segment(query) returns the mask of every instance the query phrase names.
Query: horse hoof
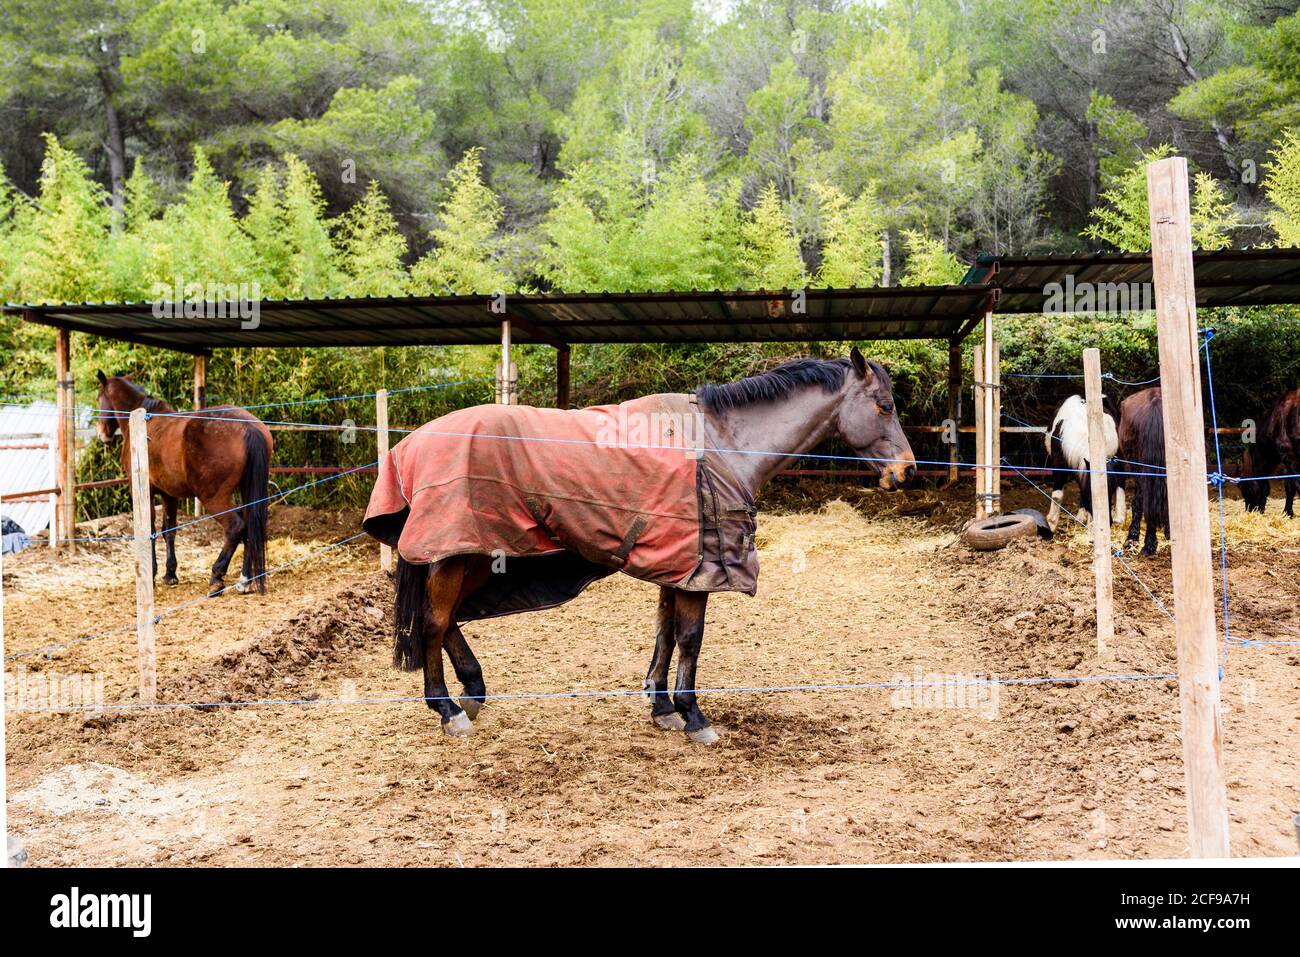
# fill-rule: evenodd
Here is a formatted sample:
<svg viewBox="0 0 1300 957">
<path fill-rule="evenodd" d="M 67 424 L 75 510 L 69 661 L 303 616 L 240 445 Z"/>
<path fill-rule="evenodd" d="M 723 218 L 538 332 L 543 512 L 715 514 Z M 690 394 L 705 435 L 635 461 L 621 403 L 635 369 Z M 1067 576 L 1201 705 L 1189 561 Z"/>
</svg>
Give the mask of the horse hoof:
<svg viewBox="0 0 1300 957">
<path fill-rule="evenodd" d="M 676 731 L 681 731 L 685 729 L 685 720 L 678 712 L 672 712 L 671 713 L 652 716 L 655 725 L 663 730 Z"/>
<path fill-rule="evenodd" d="M 719 740 L 719 735 L 710 725 L 693 731 L 687 731 L 686 734 L 691 740 L 699 744 L 706 745 L 711 745 L 715 743 Z"/>
<path fill-rule="evenodd" d="M 657 697 L 655 685 L 648 680 L 643 683 L 642 697 L 644 702 L 649 705 L 653 705 Z"/>
<path fill-rule="evenodd" d="M 175 576 L 169 576 L 164 579 L 164 584 L 171 586 L 177 586 L 179 583 L 179 579 Z"/>
<path fill-rule="evenodd" d="M 444 719 L 442 723 L 443 730 L 448 736 L 461 737 L 467 737 L 473 733 L 474 728 L 471 720 L 463 710 L 448 719 Z"/>
<path fill-rule="evenodd" d="M 483 698 L 460 697 L 459 703 L 468 719 L 472 721 L 476 719 L 482 706 L 483 702 Z"/>
<path fill-rule="evenodd" d="M 225 589 L 224 583 L 216 582 L 218 583 L 210 583 L 210 590 L 208 594 L 209 598 L 221 596 Z"/>
<path fill-rule="evenodd" d="M 248 579 L 241 577 L 234 586 L 236 592 L 240 594 L 247 594 L 251 592 L 252 587 Z"/>
</svg>

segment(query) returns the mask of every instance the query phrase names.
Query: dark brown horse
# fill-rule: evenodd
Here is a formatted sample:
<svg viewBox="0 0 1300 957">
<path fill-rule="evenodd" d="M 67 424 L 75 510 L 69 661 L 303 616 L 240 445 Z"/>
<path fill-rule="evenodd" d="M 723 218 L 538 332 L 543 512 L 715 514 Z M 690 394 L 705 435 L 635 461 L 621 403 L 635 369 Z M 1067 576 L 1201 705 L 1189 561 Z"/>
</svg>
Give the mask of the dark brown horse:
<svg viewBox="0 0 1300 957">
<path fill-rule="evenodd" d="M 1165 537 L 1169 537 L 1169 517 L 1165 471 L 1165 446 L 1162 395 L 1159 387 L 1142 390 L 1128 397 L 1122 403 L 1119 430 L 1119 457 L 1124 460 L 1123 470 L 1136 473 L 1132 521 L 1127 534 L 1127 543 L 1137 543 L 1144 516 L 1146 520 L 1146 532 L 1141 554 L 1148 556 L 1154 555 L 1157 548 L 1157 529 L 1163 530 Z"/>
<path fill-rule="evenodd" d="M 269 464 L 273 446 L 271 432 L 262 422 L 243 409 L 227 407 L 204 409 L 199 418 L 168 414 L 176 411 L 163 400 L 152 397 L 126 376 L 107 377 L 99 371 L 98 431 L 101 441 L 110 443 L 120 430 L 124 436 L 120 462 L 129 474 L 130 454 L 128 420 L 130 412 L 141 407 L 148 412 L 149 478 L 153 493 L 161 496 L 164 507 L 164 536 L 167 549 L 165 583 L 177 585 L 174 539 L 179 498 L 197 498 L 225 531 L 224 544 L 211 570 L 210 595 L 224 591 L 224 577 L 236 547 L 243 542 L 243 570 L 235 589 L 246 594 L 254 581 L 259 592 L 265 592 L 265 555 Z M 233 508 L 233 493 L 238 490 L 246 507 Z M 154 542 L 154 574 L 158 569 Z"/>
<path fill-rule="evenodd" d="M 1300 387 L 1285 394 L 1274 406 L 1268 415 L 1253 447 L 1248 447 L 1242 461 L 1242 479 L 1252 479 L 1239 484 L 1248 511 L 1264 512 L 1270 489 L 1269 475 L 1280 473 L 1291 476 L 1300 474 Z M 1294 518 L 1294 503 L 1299 483 L 1293 477 L 1284 481 L 1285 497 L 1285 515 Z"/>
<path fill-rule="evenodd" d="M 692 574 L 681 588 L 661 583 L 653 654 L 643 688 L 656 726 L 685 732 L 692 740 L 709 745 L 718 737 L 696 702 L 696 671 L 710 590 L 753 590 L 755 580 L 722 580 L 728 569 L 709 565 L 710 548 L 755 564 L 753 502 L 758 491 L 775 473 L 823 441 L 836 436 L 881 474 L 880 488 L 894 492 L 915 474 L 915 458 L 900 425 L 887 372 L 853 349 L 851 359 L 795 361 L 734 383 L 700 388 L 694 396 L 657 396 L 666 405 L 690 401 L 702 419 L 702 434 L 691 446 L 703 449 L 699 477 L 701 504 L 698 521 L 701 564 L 710 568 L 703 580 Z M 482 671 L 458 623 L 510 611 L 494 607 L 485 613 L 483 594 L 506 591 L 511 574 L 517 579 L 514 610 L 545 607 L 571 596 L 595 578 L 620 570 L 652 582 L 653 575 L 637 573 L 638 549 L 654 547 L 652 530 L 638 514 L 617 551 L 618 537 L 602 544 L 557 532 L 552 553 L 500 563 L 479 540 L 458 542 L 459 553 L 423 564 L 399 558 L 397 578 L 395 664 L 409 670 L 423 669 L 425 703 L 438 713 L 447 734 L 468 735 L 486 695 Z M 382 540 L 408 545 L 397 533 L 409 524 L 412 551 L 438 532 L 438 517 L 421 518 L 421 494 L 457 481 L 447 474 L 399 484 L 401 443 L 381 467 L 381 483 L 390 482 L 392 495 L 377 484 L 365 527 Z M 454 424 L 441 420 L 426 426 L 429 441 L 471 430 L 479 443 L 509 437 L 499 434 L 512 413 L 465 410 Z M 537 521 L 519 534 L 557 528 L 556 511 L 529 495 L 526 502 Z M 578 585 L 568 592 L 547 591 L 542 568 L 555 575 L 568 573 Z M 465 692 L 458 700 L 447 691 L 443 668 L 444 649 Z M 482 462 L 498 446 L 470 445 L 471 472 L 493 471 Z M 738 492 L 726 508 L 707 510 L 722 485 Z M 629 511 L 643 510 L 652 523 L 658 514 L 643 489 Z M 678 656 L 675 687 L 670 698 L 668 679 L 674 650 Z M 476 507 L 474 522 L 490 522 L 493 510 Z M 477 416 L 498 416 L 489 428 L 474 429 Z M 539 415 L 544 410 L 527 410 L 532 421 L 561 421 Z M 568 413 L 545 411 L 549 417 L 590 414 L 602 410 Z M 597 461 L 597 468 L 615 468 L 613 457 Z M 637 463 L 618 459 L 619 468 L 635 468 Z M 693 502 L 686 530 L 697 521 Z M 419 431 L 402 440 L 404 445 L 420 438 Z"/>
</svg>

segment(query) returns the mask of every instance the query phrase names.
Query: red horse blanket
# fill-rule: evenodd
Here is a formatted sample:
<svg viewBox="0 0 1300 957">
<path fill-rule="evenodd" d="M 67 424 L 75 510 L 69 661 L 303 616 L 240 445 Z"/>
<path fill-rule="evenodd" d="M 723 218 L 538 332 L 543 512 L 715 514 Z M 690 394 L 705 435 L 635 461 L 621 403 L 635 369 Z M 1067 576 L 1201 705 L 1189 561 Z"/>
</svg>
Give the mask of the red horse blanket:
<svg viewBox="0 0 1300 957">
<path fill-rule="evenodd" d="M 548 607 L 569 600 L 597 578 L 619 571 L 650 582 L 690 590 L 755 592 L 758 567 L 754 545 L 755 505 L 727 466 L 724 453 L 704 450 L 715 445 L 691 395 L 667 394 L 575 411 L 489 404 L 453 412 L 404 437 L 382 462 L 362 527 L 412 563 L 428 563 L 463 554 L 492 555 L 496 574 L 461 606 L 461 621 Z"/>
</svg>

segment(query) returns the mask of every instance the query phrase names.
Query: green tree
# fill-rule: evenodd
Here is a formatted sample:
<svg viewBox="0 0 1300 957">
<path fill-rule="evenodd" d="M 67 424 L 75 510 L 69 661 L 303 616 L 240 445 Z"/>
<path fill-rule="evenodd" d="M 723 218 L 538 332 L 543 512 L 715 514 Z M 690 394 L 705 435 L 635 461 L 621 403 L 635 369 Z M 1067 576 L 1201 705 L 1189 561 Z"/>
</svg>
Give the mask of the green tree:
<svg viewBox="0 0 1300 957">
<path fill-rule="evenodd" d="M 839 188 L 820 182 L 811 187 L 817 197 L 821 224 L 821 263 L 816 273 L 814 285 L 826 288 L 857 288 L 874 286 L 879 282 L 882 272 L 880 235 L 884 225 L 884 216 L 876 197 L 874 184 L 868 184 L 856 199 L 850 200 Z"/>
<path fill-rule="evenodd" d="M 907 255 L 906 266 L 899 284 L 908 286 L 957 284 L 967 272 L 967 266 L 944 247 L 942 240 L 927 236 L 919 231 L 907 230 L 903 234 Z"/>
<path fill-rule="evenodd" d="M 431 232 L 436 246 L 411 269 L 412 290 L 424 294 L 458 294 L 508 292 L 515 288 L 510 276 L 500 267 L 502 243 L 498 230 L 503 216 L 500 202 L 483 180 L 481 150 L 469 149 L 448 175 L 448 193 L 440 208 L 439 225 Z"/>
<path fill-rule="evenodd" d="M 775 184 L 769 182 L 760 194 L 757 204 L 741 224 L 741 263 L 743 279 L 748 287 L 774 290 L 799 288 L 805 284 L 806 275 L 797 237 Z"/>
<path fill-rule="evenodd" d="M 402 296 L 408 288 L 408 275 L 402 260 L 407 250 L 406 242 L 392 216 L 388 202 L 376 180 L 371 180 L 362 198 L 339 219 L 336 230 L 340 269 L 342 280 L 339 291 L 342 296 Z"/>
<path fill-rule="evenodd" d="M 1150 229 L 1146 174 L 1146 165 L 1174 154 L 1173 147 L 1162 145 L 1142 155 L 1138 162 L 1116 177 L 1114 186 L 1103 194 L 1103 204 L 1090 211 L 1090 224 L 1081 235 L 1107 243 L 1121 251 L 1142 252 L 1150 249 Z M 1223 188 L 1207 173 L 1198 171 L 1194 173 L 1190 199 L 1193 241 L 1199 249 L 1218 249 L 1231 245 L 1231 232 L 1239 223 L 1239 216 Z"/>
<path fill-rule="evenodd" d="M 1286 130 L 1283 135 L 1281 141 L 1270 154 L 1272 161 L 1269 166 L 1263 184 L 1265 192 L 1272 206 L 1268 213 L 1268 221 L 1282 247 L 1300 247 L 1300 136 L 1293 130 Z"/>
<path fill-rule="evenodd" d="M 53 133 L 45 136 L 46 152 L 41 169 L 39 193 L 29 214 L 21 216 L 20 227 L 26 236 L 21 260 L 17 266 L 16 285 L 20 298 L 32 302 L 65 302 L 102 300 L 108 292 L 106 261 L 110 213 L 106 191 L 93 179 L 88 166 L 77 154 L 63 147 Z"/>
</svg>

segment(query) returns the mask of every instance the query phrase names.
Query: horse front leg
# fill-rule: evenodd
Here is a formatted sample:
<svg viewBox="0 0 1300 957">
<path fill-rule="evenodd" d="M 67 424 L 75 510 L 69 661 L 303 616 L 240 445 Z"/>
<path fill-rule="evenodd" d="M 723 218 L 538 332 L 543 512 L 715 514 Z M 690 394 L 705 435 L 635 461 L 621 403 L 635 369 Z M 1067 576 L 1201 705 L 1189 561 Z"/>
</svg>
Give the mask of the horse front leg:
<svg viewBox="0 0 1300 957">
<path fill-rule="evenodd" d="M 1126 537 L 1126 545 L 1136 545 L 1140 535 L 1143 515 L 1144 494 L 1143 479 L 1136 481 L 1133 501 L 1131 522 Z"/>
<path fill-rule="evenodd" d="M 164 583 L 170 586 L 178 585 L 178 579 L 176 574 L 177 562 L 175 547 L 175 539 L 178 509 L 178 498 L 163 493 L 162 498 L 164 510 L 164 531 L 163 535 L 166 546 L 166 565 Z"/>
<path fill-rule="evenodd" d="M 718 741 L 718 735 L 698 706 L 696 690 L 696 665 L 702 642 L 708 593 L 677 591 L 675 598 L 674 628 L 678 659 L 673 702 L 675 709 L 684 721 L 684 729 L 688 737 L 697 743 L 709 745 Z"/>
<path fill-rule="evenodd" d="M 661 587 L 657 615 L 655 637 L 655 648 L 643 687 L 643 694 L 651 709 L 652 719 L 657 726 L 666 730 L 685 730 L 685 720 L 676 710 L 668 692 L 668 679 L 675 641 L 675 615 L 677 591 L 669 587 Z"/>
<path fill-rule="evenodd" d="M 1286 479 L 1284 485 L 1285 494 L 1286 500 L 1284 514 L 1291 519 L 1295 518 L 1294 511 L 1294 501 L 1296 497 L 1298 488 L 1300 490 L 1300 481 L 1293 479 Z"/>
<path fill-rule="evenodd" d="M 445 631 L 444 646 L 451 661 L 458 680 L 461 684 L 464 694 L 458 701 L 470 721 L 476 720 L 487 693 L 481 667 L 459 626 L 453 621 Z"/>
<path fill-rule="evenodd" d="M 465 575 L 464 559 L 452 558 L 439 563 L 430 570 L 426 587 L 429 610 L 424 637 L 424 694 L 426 705 L 439 714 L 444 732 L 452 736 L 467 736 L 473 733 L 473 724 L 465 711 L 451 695 L 446 685 L 443 662 L 444 641 L 449 630 L 455 626 L 454 617 Z"/>
</svg>

